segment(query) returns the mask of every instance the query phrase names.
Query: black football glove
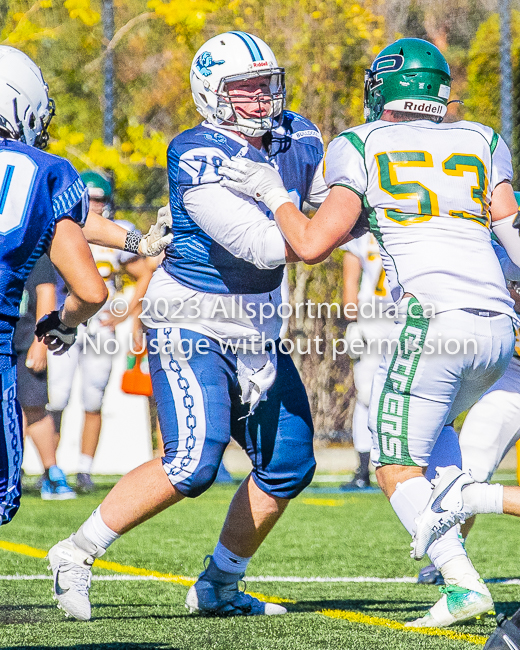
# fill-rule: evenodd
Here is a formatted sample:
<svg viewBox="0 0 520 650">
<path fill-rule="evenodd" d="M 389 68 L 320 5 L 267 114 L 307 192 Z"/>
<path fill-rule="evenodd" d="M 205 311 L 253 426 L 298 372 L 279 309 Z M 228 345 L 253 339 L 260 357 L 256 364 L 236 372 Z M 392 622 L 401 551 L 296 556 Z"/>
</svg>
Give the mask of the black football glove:
<svg viewBox="0 0 520 650">
<path fill-rule="evenodd" d="M 54 354 L 60 355 L 66 352 L 75 343 L 77 332 L 77 328 L 66 327 L 60 319 L 58 311 L 54 311 L 40 318 L 36 326 L 35 333 L 39 341 L 43 341 Z"/>
<path fill-rule="evenodd" d="M 520 231 L 520 215 L 520 210 L 519 210 L 513 222 L 512 226 Z M 520 234 L 520 232 L 519 231 L 519 236 Z"/>
</svg>

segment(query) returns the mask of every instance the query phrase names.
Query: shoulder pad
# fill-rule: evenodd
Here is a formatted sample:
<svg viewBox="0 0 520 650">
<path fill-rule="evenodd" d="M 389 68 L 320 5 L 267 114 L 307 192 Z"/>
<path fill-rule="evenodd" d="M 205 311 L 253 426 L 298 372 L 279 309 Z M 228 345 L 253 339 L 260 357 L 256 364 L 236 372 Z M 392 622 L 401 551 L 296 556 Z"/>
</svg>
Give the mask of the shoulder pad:
<svg viewBox="0 0 520 650">
<path fill-rule="evenodd" d="M 312 138 L 317 139 L 323 145 L 323 139 L 318 127 L 309 120 L 298 114 L 291 111 L 285 111 L 281 125 L 273 131 L 277 134 L 285 134 L 293 139 L 298 140 L 305 138 Z"/>
<path fill-rule="evenodd" d="M 224 134 L 217 132 L 202 125 L 199 125 L 180 134 L 173 139 L 169 148 L 173 148 L 181 155 L 190 149 L 199 149 L 203 147 L 217 148 L 222 150 L 226 155 L 231 156 L 240 148 L 240 144 L 231 138 L 227 138 Z"/>
</svg>

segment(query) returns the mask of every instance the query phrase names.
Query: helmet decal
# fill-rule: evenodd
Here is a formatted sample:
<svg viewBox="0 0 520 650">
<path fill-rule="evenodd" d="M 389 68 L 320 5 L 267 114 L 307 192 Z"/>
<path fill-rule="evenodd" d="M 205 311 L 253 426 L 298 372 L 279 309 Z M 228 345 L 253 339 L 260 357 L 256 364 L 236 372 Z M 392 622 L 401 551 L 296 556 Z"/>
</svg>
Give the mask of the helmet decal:
<svg viewBox="0 0 520 650">
<path fill-rule="evenodd" d="M 225 60 L 220 60 L 214 61 L 212 56 L 209 51 L 205 51 L 200 55 L 195 63 L 195 65 L 202 75 L 206 77 L 211 75 L 212 71 L 208 69 L 216 65 L 221 65 L 225 63 Z"/>
<path fill-rule="evenodd" d="M 263 60 L 264 58 L 257 43 L 255 41 L 250 35 L 244 32 L 229 32 L 237 36 L 244 42 L 250 53 L 253 61 L 254 62 Z"/>
<path fill-rule="evenodd" d="M 384 82 L 378 76 L 384 73 L 393 72 L 400 70 L 404 64 L 404 57 L 398 53 L 394 55 L 389 55 L 383 56 L 376 60 L 375 65 L 376 70 L 374 76 L 377 82 L 374 87 Z"/>
</svg>

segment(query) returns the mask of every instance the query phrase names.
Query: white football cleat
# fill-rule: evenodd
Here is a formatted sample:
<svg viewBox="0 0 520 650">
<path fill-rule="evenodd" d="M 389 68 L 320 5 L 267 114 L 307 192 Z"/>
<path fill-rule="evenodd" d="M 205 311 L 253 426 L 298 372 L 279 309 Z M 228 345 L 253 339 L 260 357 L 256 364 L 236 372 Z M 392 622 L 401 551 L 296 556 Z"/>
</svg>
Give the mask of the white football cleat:
<svg viewBox="0 0 520 650">
<path fill-rule="evenodd" d="M 431 482 L 435 485 L 427 506 L 415 521 L 416 528 L 411 545 L 411 557 L 418 560 L 424 556 L 432 542 L 439 538 L 451 528 L 459 523 L 462 523 L 473 514 L 464 504 L 462 489 L 466 486 L 475 482 L 469 475 L 465 474 L 456 466 L 450 466 L 445 468 L 438 468 L 439 477 Z"/>
<path fill-rule="evenodd" d="M 445 627 L 457 622 L 466 621 L 473 618 L 479 618 L 486 614 L 493 615 L 493 600 L 486 586 L 480 581 L 481 585 L 477 591 L 453 585 L 444 586 L 439 588 L 442 595 L 441 599 L 431 608 L 425 616 L 404 624 L 408 627 Z"/>
<path fill-rule="evenodd" d="M 58 607 L 64 610 L 67 616 L 71 616 L 79 620 L 88 621 L 91 617 L 91 605 L 89 599 L 89 590 L 91 582 L 91 567 L 96 557 L 88 553 L 77 546 L 71 537 L 59 542 L 48 551 L 49 567 L 53 573 L 54 578 L 53 591 L 53 598 L 58 601 Z"/>
</svg>

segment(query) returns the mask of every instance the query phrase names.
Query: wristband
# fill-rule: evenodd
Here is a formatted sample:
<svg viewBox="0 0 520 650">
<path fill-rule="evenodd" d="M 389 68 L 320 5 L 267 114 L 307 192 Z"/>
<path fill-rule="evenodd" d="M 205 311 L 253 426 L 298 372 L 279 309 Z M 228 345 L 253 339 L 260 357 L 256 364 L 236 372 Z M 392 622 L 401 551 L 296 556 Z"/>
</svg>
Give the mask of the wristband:
<svg viewBox="0 0 520 650">
<path fill-rule="evenodd" d="M 139 244 L 142 238 L 141 232 L 133 230 L 135 231 L 128 231 L 126 237 L 123 251 L 133 253 L 137 255 L 139 254 Z"/>
</svg>

